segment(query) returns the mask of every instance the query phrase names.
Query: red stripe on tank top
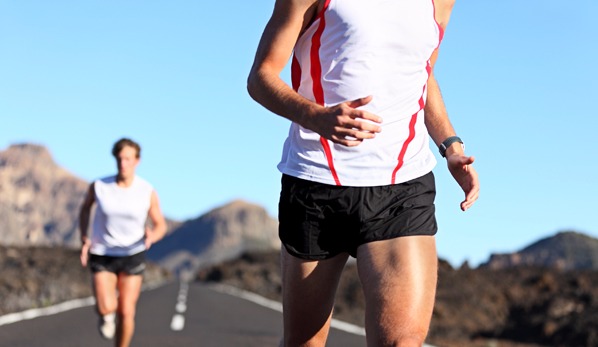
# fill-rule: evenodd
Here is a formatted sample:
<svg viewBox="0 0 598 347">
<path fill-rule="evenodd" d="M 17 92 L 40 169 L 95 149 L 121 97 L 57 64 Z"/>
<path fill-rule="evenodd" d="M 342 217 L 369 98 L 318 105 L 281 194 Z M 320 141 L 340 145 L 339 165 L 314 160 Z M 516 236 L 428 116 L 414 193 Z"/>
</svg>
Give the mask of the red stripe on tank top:
<svg viewBox="0 0 598 347">
<path fill-rule="evenodd" d="M 415 137 L 415 126 L 417 122 L 417 117 L 419 112 L 425 108 L 424 94 L 426 93 L 427 82 L 423 87 L 422 94 L 418 102 L 419 103 L 419 107 L 418 111 L 414 113 L 411 117 L 409 124 L 409 134 L 407 138 L 403 144 L 398 156 L 397 161 L 397 165 L 393 171 L 391 179 L 391 184 L 396 184 L 396 175 L 399 170 L 404 164 L 404 158 L 407 151 L 408 147 L 412 141 Z M 429 59 L 426 66 L 426 71 L 429 77 L 432 70 Z"/>
<path fill-rule="evenodd" d="M 300 65 L 297 58 L 295 54 L 293 54 L 292 62 L 291 67 L 291 77 L 292 87 L 296 92 L 299 89 L 301 81 L 301 75 L 302 73 Z"/>
<path fill-rule="evenodd" d="M 311 65 L 311 72 L 310 70 L 313 86 L 313 93 L 316 103 L 323 106 L 325 102 L 322 81 L 322 72 L 321 63 L 319 57 L 319 51 L 321 44 L 321 39 L 326 23 L 324 14 L 331 0 L 326 0 L 323 8 L 318 15 L 320 21 L 316 30 L 312 38 L 310 55 Z M 338 175 L 335 168 L 330 144 L 327 139 L 320 137 L 320 142 L 322 145 L 327 161 L 330 170 L 336 185 L 339 186 L 341 185 Z"/>
<path fill-rule="evenodd" d="M 415 127 L 417 120 L 417 115 L 421 109 L 410 117 L 412 118 L 409 123 L 409 134 L 407 138 L 402 147 L 397 160 L 398 160 L 397 165 L 393 171 L 392 175 L 391 184 L 395 184 L 396 180 L 396 175 L 399 169 L 403 166 L 404 162 L 404 157 L 406 153 L 408 147 L 411 142 L 415 136 Z"/>
<path fill-rule="evenodd" d="M 417 114 L 425 108 L 424 93 L 426 93 L 427 81 L 423 88 L 422 95 L 419 100 L 419 104 L 420 108 L 416 113 L 412 115 L 409 125 L 409 134 L 401 149 L 400 153 L 399 153 L 397 165 L 393 171 L 391 181 L 394 185 L 396 181 L 396 174 L 403 165 L 406 152 L 409 145 L 415 136 L 415 127 L 417 120 Z M 434 20 L 437 26 L 439 31 L 438 44 L 436 49 L 439 47 L 444 35 L 444 30 L 441 26 L 436 19 L 436 10 L 434 0 L 431 0 L 433 9 L 433 14 Z M 429 79 L 432 69 L 432 67 L 430 63 L 430 59 L 428 59 L 426 67 L 426 71 Z"/>
</svg>

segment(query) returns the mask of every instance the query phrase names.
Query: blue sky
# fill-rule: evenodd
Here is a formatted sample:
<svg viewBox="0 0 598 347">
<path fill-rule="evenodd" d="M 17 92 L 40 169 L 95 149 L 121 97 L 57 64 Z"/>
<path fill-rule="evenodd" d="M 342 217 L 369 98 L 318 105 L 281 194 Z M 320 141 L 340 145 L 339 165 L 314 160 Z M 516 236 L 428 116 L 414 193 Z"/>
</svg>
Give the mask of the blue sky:
<svg viewBox="0 0 598 347">
<path fill-rule="evenodd" d="M 246 78 L 262 30 L 272 11 L 273 0 L 213 2 L 209 1 L 0 1 L 0 151 L 15 143 L 29 142 L 47 145 L 58 164 L 87 181 L 116 172 L 110 150 L 113 142 L 124 135 L 140 142 L 144 151 L 138 173 L 154 184 L 166 216 L 181 220 L 192 218 L 239 197 L 264 206 L 275 217 L 280 177 L 276 167 L 289 123 L 254 103 L 246 93 Z M 564 229 L 574 229 L 598 238 L 596 156 L 598 69 L 596 65 L 598 32 L 593 15 L 598 12 L 596 0 L 542 1 L 507 0 L 499 2 L 457 0 L 435 71 L 456 131 L 465 140 L 467 152 L 475 156 L 482 188 L 479 202 L 465 214 L 458 209 L 463 196 L 441 159 L 435 171 L 438 189 L 437 204 L 439 225 L 438 248 L 440 256 L 457 265 L 467 259 L 474 265 L 486 260 L 492 252 L 511 252 Z"/>
</svg>

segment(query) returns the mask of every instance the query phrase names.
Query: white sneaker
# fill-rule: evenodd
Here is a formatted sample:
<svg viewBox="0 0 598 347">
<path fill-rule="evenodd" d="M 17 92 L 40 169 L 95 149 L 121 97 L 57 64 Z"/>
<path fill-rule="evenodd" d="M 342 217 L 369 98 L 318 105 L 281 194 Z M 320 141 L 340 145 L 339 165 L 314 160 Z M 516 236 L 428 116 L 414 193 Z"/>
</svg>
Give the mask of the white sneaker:
<svg viewBox="0 0 598 347">
<path fill-rule="evenodd" d="M 99 324 L 99 331 L 101 336 L 106 339 L 111 339 L 114 337 L 116 329 L 115 318 L 115 314 L 109 314 L 104 316 L 100 317 Z"/>
</svg>

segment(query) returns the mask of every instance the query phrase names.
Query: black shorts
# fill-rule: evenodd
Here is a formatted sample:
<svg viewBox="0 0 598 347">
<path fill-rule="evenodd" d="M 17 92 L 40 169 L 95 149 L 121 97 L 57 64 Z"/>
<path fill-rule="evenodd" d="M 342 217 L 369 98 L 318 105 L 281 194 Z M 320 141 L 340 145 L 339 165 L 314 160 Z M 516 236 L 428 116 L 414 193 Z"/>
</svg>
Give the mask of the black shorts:
<svg viewBox="0 0 598 347">
<path fill-rule="evenodd" d="M 145 261 L 146 251 L 141 251 L 143 252 L 128 256 L 107 256 L 90 254 L 89 263 L 90 270 L 94 273 L 105 271 L 111 272 L 116 274 L 123 273 L 130 275 L 142 275 L 146 267 Z"/>
<path fill-rule="evenodd" d="M 345 251 L 355 258 L 357 249 L 360 245 L 370 242 L 415 235 L 435 235 L 437 231 L 434 201 L 436 193 L 434 176 L 431 172 L 423 176 L 400 184 L 370 187 L 353 187 L 335 186 L 309 181 L 286 175 L 281 178 L 282 187 L 279 204 L 279 236 L 284 246 L 290 254 L 303 259 L 318 260 L 331 258 Z"/>
</svg>

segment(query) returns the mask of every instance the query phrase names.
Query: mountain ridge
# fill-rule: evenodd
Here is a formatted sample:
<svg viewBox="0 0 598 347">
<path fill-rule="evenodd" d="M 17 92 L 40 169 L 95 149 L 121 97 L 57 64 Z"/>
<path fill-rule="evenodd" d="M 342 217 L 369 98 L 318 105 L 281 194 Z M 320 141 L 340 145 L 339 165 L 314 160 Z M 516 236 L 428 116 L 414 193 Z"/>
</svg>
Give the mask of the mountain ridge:
<svg viewBox="0 0 598 347">
<path fill-rule="evenodd" d="M 494 269 L 503 269 L 524 266 L 535 266 L 555 268 L 560 270 L 589 269 L 598 270 L 598 239 L 582 233 L 568 230 L 558 232 L 554 235 L 543 238 L 529 245 L 518 251 L 511 253 L 491 254 L 489 260 L 480 266 Z"/>
</svg>

